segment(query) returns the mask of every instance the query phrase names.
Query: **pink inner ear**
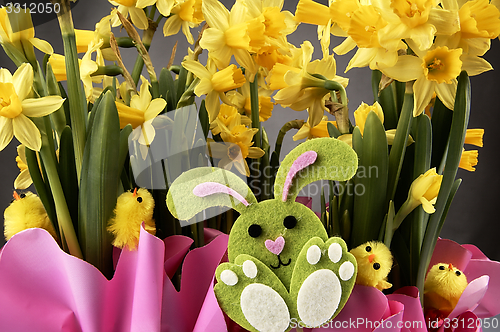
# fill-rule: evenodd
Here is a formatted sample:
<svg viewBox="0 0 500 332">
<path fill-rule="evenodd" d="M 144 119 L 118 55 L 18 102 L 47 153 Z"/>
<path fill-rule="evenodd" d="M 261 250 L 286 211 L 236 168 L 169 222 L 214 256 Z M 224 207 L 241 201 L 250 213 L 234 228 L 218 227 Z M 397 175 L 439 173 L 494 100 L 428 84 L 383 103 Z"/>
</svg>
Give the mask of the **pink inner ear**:
<svg viewBox="0 0 500 332">
<path fill-rule="evenodd" d="M 315 162 L 318 154 L 314 151 L 306 151 L 297 158 L 293 163 L 288 173 L 284 184 L 282 197 L 282 201 L 286 201 L 291 184 L 293 179 L 298 172 Z"/>
<path fill-rule="evenodd" d="M 229 194 L 238 200 L 246 206 L 249 206 L 249 204 L 244 197 L 234 190 L 222 184 L 214 182 L 205 182 L 196 186 L 193 190 L 193 194 L 199 197 L 203 197 L 214 194 L 219 193 Z"/>
</svg>

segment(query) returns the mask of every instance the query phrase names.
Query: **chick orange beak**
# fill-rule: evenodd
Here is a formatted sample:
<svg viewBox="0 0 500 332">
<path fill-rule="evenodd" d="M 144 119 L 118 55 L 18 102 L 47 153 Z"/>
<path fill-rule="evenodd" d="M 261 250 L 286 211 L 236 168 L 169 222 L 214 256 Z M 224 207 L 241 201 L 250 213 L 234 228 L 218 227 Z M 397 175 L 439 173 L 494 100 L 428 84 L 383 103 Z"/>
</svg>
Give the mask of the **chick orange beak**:
<svg viewBox="0 0 500 332">
<path fill-rule="evenodd" d="M 449 269 L 452 270 L 453 270 L 453 266 L 450 262 L 449 264 Z"/>
<path fill-rule="evenodd" d="M 133 196 L 134 198 L 137 194 L 137 188 L 134 188 Z"/>
<path fill-rule="evenodd" d="M 370 263 L 372 263 L 375 257 L 375 254 L 372 254 L 368 256 L 368 259 Z"/>
<path fill-rule="evenodd" d="M 13 195 L 14 199 L 18 201 L 19 200 L 21 199 L 19 195 L 15 190 L 13 193 Z"/>
</svg>

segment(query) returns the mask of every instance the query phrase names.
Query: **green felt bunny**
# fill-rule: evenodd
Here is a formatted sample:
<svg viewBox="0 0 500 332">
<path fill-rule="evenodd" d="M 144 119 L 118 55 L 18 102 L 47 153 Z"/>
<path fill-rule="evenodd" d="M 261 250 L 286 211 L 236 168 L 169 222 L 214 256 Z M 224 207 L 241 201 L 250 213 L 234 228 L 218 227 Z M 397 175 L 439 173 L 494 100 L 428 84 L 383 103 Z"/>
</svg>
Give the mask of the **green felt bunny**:
<svg viewBox="0 0 500 332">
<path fill-rule="evenodd" d="M 220 306 L 229 317 L 244 328 L 251 331 L 287 331 L 298 324 L 302 326 L 318 327 L 332 320 L 344 306 L 353 288 L 357 272 L 356 259 L 348 252 L 345 242 L 339 237 L 329 238 L 319 218 L 307 207 L 294 201 L 303 186 L 318 180 L 328 180 L 345 181 L 352 177 L 357 169 L 357 155 L 346 143 L 333 138 L 319 138 L 304 142 L 291 151 L 282 162 L 276 175 L 273 199 L 257 202 L 252 192 L 245 182 L 232 173 L 218 168 L 204 167 L 187 171 L 174 181 L 168 192 L 167 205 L 172 214 L 183 221 L 189 219 L 205 209 L 217 206 L 231 207 L 240 213 L 230 232 L 228 246 L 228 263 L 222 263 L 216 270 L 217 283 L 214 291 Z"/>
</svg>

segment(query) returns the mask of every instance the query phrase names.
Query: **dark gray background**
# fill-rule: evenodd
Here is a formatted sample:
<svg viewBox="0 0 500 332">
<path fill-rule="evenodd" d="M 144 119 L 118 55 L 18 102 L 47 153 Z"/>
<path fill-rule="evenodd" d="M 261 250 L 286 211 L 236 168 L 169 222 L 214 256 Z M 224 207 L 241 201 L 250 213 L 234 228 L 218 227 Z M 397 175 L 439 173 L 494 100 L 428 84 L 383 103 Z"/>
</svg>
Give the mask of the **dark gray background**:
<svg viewBox="0 0 500 332">
<path fill-rule="evenodd" d="M 458 174 L 464 181 L 456 196 L 441 236 L 463 243 L 473 243 L 486 253 L 491 259 L 500 260 L 500 246 L 498 242 L 499 219 L 497 214 L 500 179 L 497 173 L 499 165 L 498 163 L 499 139 L 494 136 L 498 131 L 498 124 L 500 107 L 498 101 L 500 91 L 498 81 L 500 77 L 494 70 L 472 78 L 472 108 L 469 128 L 484 128 L 486 132 L 484 137 L 485 147 L 479 149 L 479 162 L 476 172 L 472 173 L 462 170 Z M 361 69 L 353 69 L 346 74 L 342 73 L 354 51 L 347 55 L 336 57 L 338 64 L 338 74 L 351 78 L 347 90 L 351 112 L 363 101 L 371 104 L 373 100 L 370 83 L 370 72 L 367 68 Z M 19 172 L 15 162 L 17 141 L 13 140 L 9 146 L 0 153 L 0 182 L 2 186 L 0 193 L 0 211 L 5 210 L 12 198 L 13 182 Z M 178 65 L 186 53 L 188 45 L 183 35 L 164 38 L 162 32 L 163 20 L 154 38 L 151 53 L 154 64 L 158 72 L 162 67 L 167 65 L 172 47 L 178 38 L 179 44 L 176 59 Z M 88 0 L 76 7 L 73 14 L 76 28 L 85 29 L 93 29 L 96 22 L 110 11 L 111 6 L 106 0 Z M 269 134 L 272 147 L 279 128 L 287 121 L 297 118 L 306 119 L 307 113 L 276 107 L 272 118 L 264 124 Z M 52 21 L 36 27 L 36 37 L 50 41 L 57 53 L 62 53 L 62 44 L 57 21 Z M 306 39 L 312 42 L 317 50 L 315 57 L 321 57 L 316 35 L 316 27 L 303 24 L 294 34 L 289 37 L 289 41 L 298 46 Z M 500 68 L 500 41 L 495 39 L 490 50 L 485 57 L 495 68 Z M 298 143 L 292 141 L 293 132 L 286 136 L 282 156 Z M 128 68 L 132 68 L 136 56 L 133 50 L 123 51 Z M 14 70 L 13 63 L 0 51 L 0 66 Z M 294 10 L 298 0 L 286 0 L 286 9 Z M 341 40 L 332 38 L 332 47 L 339 44 Z M 231 7 L 233 0 L 222 2 Z M 324 0 L 317 2 L 328 3 Z"/>
</svg>

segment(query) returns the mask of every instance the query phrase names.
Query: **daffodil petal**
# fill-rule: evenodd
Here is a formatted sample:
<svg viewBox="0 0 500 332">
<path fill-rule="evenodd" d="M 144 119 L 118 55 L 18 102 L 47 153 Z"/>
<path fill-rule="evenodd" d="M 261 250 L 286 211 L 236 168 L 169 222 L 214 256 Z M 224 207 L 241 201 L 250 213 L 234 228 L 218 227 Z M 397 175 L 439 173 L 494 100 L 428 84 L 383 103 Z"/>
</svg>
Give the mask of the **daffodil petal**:
<svg viewBox="0 0 500 332">
<path fill-rule="evenodd" d="M 213 90 L 213 88 L 212 83 L 210 79 L 203 78 L 198 84 L 195 89 L 194 91 L 197 96 L 199 97 L 203 95 L 208 93 Z"/>
<path fill-rule="evenodd" d="M 5 83 L 12 83 L 12 75 L 9 70 L 8 70 L 4 68 L 0 68 L 0 82 Z"/>
<path fill-rule="evenodd" d="M 357 67 L 361 68 L 367 66 L 372 60 L 375 56 L 377 52 L 377 50 L 376 49 L 368 48 L 359 48 L 356 52 L 355 54 L 350 61 L 345 71 L 346 72 L 352 68 Z"/>
<path fill-rule="evenodd" d="M 212 92 L 208 93 L 205 99 L 205 104 L 209 117 L 209 121 L 210 123 L 214 121 L 216 119 L 219 112 L 220 107 L 219 94 L 214 91 L 210 91 Z"/>
<path fill-rule="evenodd" d="M 265 153 L 263 150 L 257 147 L 250 147 L 248 150 L 248 156 L 246 157 L 254 159 L 262 157 Z"/>
<path fill-rule="evenodd" d="M 13 137 L 12 119 L 0 116 L 0 151 L 2 151 L 11 141 Z"/>
<path fill-rule="evenodd" d="M 29 39 L 29 40 L 33 46 L 44 53 L 48 54 L 50 55 L 54 53 L 53 49 L 50 43 L 44 40 L 34 37 L 32 38 Z"/>
<path fill-rule="evenodd" d="M 12 82 L 14 86 L 16 93 L 21 101 L 26 98 L 31 90 L 33 82 L 33 70 L 30 64 L 24 62 L 15 72 L 12 78 Z"/>
<path fill-rule="evenodd" d="M 28 169 L 26 169 L 22 171 L 21 172 L 17 177 L 14 182 L 14 188 L 17 189 L 26 189 L 33 183 Z"/>
<path fill-rule="evenodd" d="M 381 71 L 387 76 L 397 80 L 401 82 L 405 82 L 417 79 L 418 78 L 423 75 L 423 69 L 421 66 L 422 61 L 417 57 L 408 55 L 404 55 L 399 57 L 398 62 L 394 66 L 385 68 L 380 68 Z"/>
<path fill-rule="evenodd" d="M 130 8 L 129 9 L 129 13 L 132 21 L 134 25 L 138 28 L 142 30 L 146 30 L 147 29 L 149 25 L 147 17 L 143 10 L 139 8 L 132 7 Z"/>
<path fill-rule="evenodd" d="M 23 114 L 30 117 L 41 117 L 50 114 L 55 111 L 59 109 L 62 105 L 65 99 L 64 99 L 59 96 L 48 96 L 41 98 L 36 98 L 24 99 L 22 102 Z"/>
<path fill-rule="evenodd" d="M 30 149 L 35 151 L 39 151 L 41 147 L 41 136 L 39 131 L 35 124 L 28 118 L 22 114 L 12 119 L 12 124 L 14 136 L 23 144 Z"/>
<path fill-rule="evenodd" d="M 466 54 L 465 54 L 461 56 L 462 64 L 462 70 L 465 70 L 469 76 L 474 76 L 493 69 L 493 68 L 489 62 L 484 59 L 477 56 Z"/>
<path fill-rule="evenodd" d="M 436 31 L 436 29 L 433 25 L 429 24 L 423 24 L 423 25 L 415 27 L 410 30 L 410 37 L 417 45 L 420 50 L 425 50 L 429 49 L 432 45 Z"/>
<path fill-rule="evenodd" d="M 453 110 L 455 101 L 455 97 L 457 88 L 457 83 L 456 79 L 453 79 L 451 84 L 442 83 L 440 84 L 435 84 L 435 91 L 440 100 L 442 101 L 445 106 L 451 110 Z"/>
<path fill-rule="evenodd" d="M 164 36 L 169 36 L 174 35 L 178 33 L 181 27 L 183 21 L 180 19 L 178 15 L 174 15 L 170 17 L 166 21 L 163 27 L 163 30 Z"/>
<path fill-rule="evenodd" d="M 352 37 L 347 37 L 342 43 L 333 49 L 334 52 L 339 55 L 343 55 L 349 52 L 356 47 L 356 44 Z"/>
<path fill-rule="evenodd" d="M 422 203 L 422 207 L 426 213 L 431 214 L 435 212 L 435 208 L 434 207 L 427 199 L 423 198 L 421 198 L 420 202 Z"/>
<path fill-rule="evenodd" d="M 144 114 L 145 121 L 149 120 L 154 119 L 165 107 L 167 103 L 166 102 L 163 98 L 157 98 L 153 100 L 152 100 Z"/>
<path fill-rule="evenodd" d="M 458 13 L 458 11 L 452 11 L 440 8 L 431 8 L 429 15 L 429 23 L 435 26 L 438 34 L 451 35 L 457 32 L 460 28 L 460 23 Z"/>
<path fill-rule="evenodd" d="M 163 16 L 167 17 L 170 15 L 172 8 L 175 4 L 175 0 L 158 0 L 156 4 L 156 6 L 158 10 Z M 167 21 L 167 22 L 173 19 L 170 17 Z"/>
<path fill-rule="evenodd" d="M 147 6 L 151 6 L 157 2 L 157 0 L 137 0 L 136 4 L 136 8 L 142 8 L 140 9 L 147 7 Z"/>
<path fill-rule="evenodd" d="M 221 3 L 217 0 L 204 0 L 202 4 L 202 11 L 206 21 L 209 26 L 216 29 L 224 31 L 228 29 L 229 25 L 229 12 L 227 8 Z"/>
<path fill-rule="evenodd" d="M 210 80 L 212 76 L 208 70 L 207 68 L 197 61 L 191 60 L 186 60 L 182 62 L 182 66 L 186 69 L 191 72 L 196 76 L 201 79 L 206 79 Z"/>
<path fill-rule="evenodd" d="M 415 117 L 421 114 L 425 108 L 430 102 L 432 98 L 433 94 L 435 90 L 436 83 L 426 80 L 424 76 L 415 81 L 413 88 L 415 97 L 414 98 L 414 108 L 413 113 Z"/>
<path fill-rule="evenodd" d="M 248 51 L 241 49 L 234 49 L 234 55 L 236 60 L 241 66 L 245 68 L 245 70 L 249 72 L 250 76 L 246 75 L 245 76 L 250 80 L 248 81 L 253 82 L 254 76 L 257 72 L 257 67 L 252 57 L 249 53 Z"/>
</svg>

